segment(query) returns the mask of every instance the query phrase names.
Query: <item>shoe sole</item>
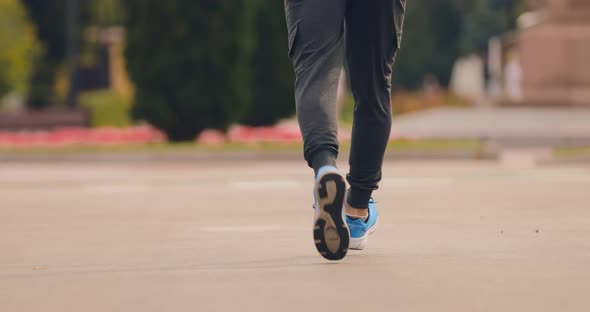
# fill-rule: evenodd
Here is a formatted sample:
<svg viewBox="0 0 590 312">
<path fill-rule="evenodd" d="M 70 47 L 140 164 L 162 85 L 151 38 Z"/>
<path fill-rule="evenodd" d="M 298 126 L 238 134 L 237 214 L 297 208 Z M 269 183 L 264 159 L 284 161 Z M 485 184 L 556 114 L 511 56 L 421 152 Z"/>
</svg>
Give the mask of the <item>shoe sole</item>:
<svg viewBox="0 0 590 312">
<path fill-rule="evenodd" d="M 376 230 L 378 225 L 377 222 L 374 226 L 369 229 L 365 235 L 359 238 L 350 238 L 350 240 L 349 249 L 354 250 L 363 250 L 366 248 L 368 241 L 369 235 L 373 234 Z"/>
<path fill-rule="evenodd" d="M 350 235 L 348 227 L 343 216 L 343 209 L 346 186 L 344 179 L 338 172 L 327 172 L 318 178 L 315 187 L 315 193 L 317 201 L 314 224 L 314 240 L 316 248 L 323 257 L 329 260 L 339 260 L 345 257 L 348 251 Z"/>
</svg>

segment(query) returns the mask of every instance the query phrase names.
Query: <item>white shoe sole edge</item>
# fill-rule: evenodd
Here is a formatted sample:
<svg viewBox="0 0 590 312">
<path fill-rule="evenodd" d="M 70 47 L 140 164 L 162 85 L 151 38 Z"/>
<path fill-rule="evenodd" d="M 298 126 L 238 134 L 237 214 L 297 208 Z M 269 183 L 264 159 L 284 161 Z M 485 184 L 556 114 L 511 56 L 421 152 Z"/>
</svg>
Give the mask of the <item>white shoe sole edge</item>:
<svg viewBox="0 0 590 312">
<path fill-rule="evenodd" d="M 367 247 L 369 236 L 375 232 L 377 228 L 377 222 L 375 225 L 368 230 L 366 234 L 359 238 L 350 238 L 349 247 L 349 249 L 354 250 L 363 250 Z"/>
</svg>

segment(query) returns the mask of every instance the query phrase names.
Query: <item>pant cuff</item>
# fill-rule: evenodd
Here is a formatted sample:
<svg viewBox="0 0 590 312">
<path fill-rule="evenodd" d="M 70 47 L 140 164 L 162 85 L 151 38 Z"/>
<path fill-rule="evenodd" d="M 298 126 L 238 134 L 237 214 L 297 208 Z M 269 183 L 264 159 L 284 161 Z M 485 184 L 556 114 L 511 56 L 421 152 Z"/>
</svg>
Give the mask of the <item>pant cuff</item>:
<svg viewBox="0 0 590 312">
<path fill-rule="evenodd" d="M 348 193 L 347 202 L 351 207 L 359 209 L 368 209 L 369 202 L 372 194 L 372 190 L 366 190 L 355 188 L 351 188 Z"/>
</svg>

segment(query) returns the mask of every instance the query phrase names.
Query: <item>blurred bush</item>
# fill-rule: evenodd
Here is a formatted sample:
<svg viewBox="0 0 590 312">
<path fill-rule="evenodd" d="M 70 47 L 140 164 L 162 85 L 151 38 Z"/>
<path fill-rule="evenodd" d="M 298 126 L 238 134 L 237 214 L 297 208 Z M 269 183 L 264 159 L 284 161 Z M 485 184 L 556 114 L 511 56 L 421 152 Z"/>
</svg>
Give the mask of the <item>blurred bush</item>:
<svg viewBox="0 0 590 312">
<path fill-rule="evenodd" d="M 441 0 L 437 1 L 425 0 L 413 0 L 407 2 L 403 40 L 401 49 L 397 57 L 397 61 L 394 70 L 393 83 L 394 87 L 414 90 L 422 87 L 424 77 L 430 74 L 434 75 L 444 87 L 448 85 L 454 63 L 459 56 L 462 28 L 462 14 L 452 0 Z"/>
<path fill-rule="evenodd" d="M 39 46 L 35 36 L 34 28 L 30 23 L 27 17 L 26 12 L 18 0 L 0 0 L 0 98 L 12 91 L 14 91 L 22 95 L 28 90 L 30 75 L 33 68 L 35 58 L 39 51 Z"/>
<path fill-rule="evenodd" d="M 257 36 L 255 52 L 251 60 L 253 73 L 252 82 L 252 98 L 244 115 L 241 119 L 241 123 L 253 126 L 259 126 L 272 125 L 281 119 L 292 116 L 295 112 L 295 103 L 293 90 L 294 82 L 294 76 L 292 64 L 287 54 L 287 29 L 284 14 L 283 2 L 275 0 L 264 0 L 259 2 L 257 13 L 255 32 Z"/>
<path fill-rule="evenodd" d="M 174 141 L 191 140 L 203 130 L 209 128 L 225 130 L 233 123 L 238 121 L 247 125 L 261 126 L 274 124 L 281 119 L 293 115 L 295 111 L 293 91 L 294 78 L 292 66 L 287 54 L 287 34 L 282 1 L 258 0 L 231 2 L 194 2 L 178 0 L 159 3 L 148 3 L 138 0 L 125 1 L 128 36 L 126 53 L 129 71 L 137 89 L 133 110 L 133 117 L 144 119 L 168 134 L 169 139 Z"/>
<path fill-rule="evenodd" d="M 242 115 L 251 98 L 251 56 L 256 44 L 253 39 L 256 5 L 257 1 L 187 1 L 177 0 L 157 1 L 129 0 L 124 2 L 127 13 L 127 66 L 136 89 L 133 117 L 145 120 L 165 132 L 172 141 L 194 140 L 195 136 L 203 130 L 209 128 L 225 130 Z"/>
<path fill-rule="evenodd" d="M 80 105 L 88 111 L 90 115 L 90 125 L 93 127 L 109 126 L 120 127 L 130 126 L 132 124 L 129 113 L 131 104 L 131 100 L 115 93 L 116 92 L 106 90 L 102 91 L 96 91 L 81 93 L 79 101 Z"/>
<path fill-rule="evenodd" d="M 61 65 L 65 56 L 65 27 L 64 23 L 65 17 L 65 0 L 53 0 L 49 1 L 31 0 L 21 0 L 26 8 L 29 15 L 35 25 L 37 37 L 42 46 L 42 52 L 35 66 L 31 79 L 31 87 L 28 93 L 28 98 L 27 103 L 30 108 L 37 109 L 44 108 L 55 102 L 56 97 L 54 90 L 56 75 L 58 69 Z"/>
</svg>

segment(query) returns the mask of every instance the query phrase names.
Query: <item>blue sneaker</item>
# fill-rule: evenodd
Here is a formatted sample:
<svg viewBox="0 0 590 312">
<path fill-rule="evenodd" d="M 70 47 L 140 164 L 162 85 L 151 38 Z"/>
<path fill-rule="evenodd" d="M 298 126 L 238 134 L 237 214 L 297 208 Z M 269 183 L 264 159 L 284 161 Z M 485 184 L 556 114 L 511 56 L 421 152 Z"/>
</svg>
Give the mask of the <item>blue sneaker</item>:
<svg viewBox="0 0 590 312">
<path fill-rule="evenodd" d="M 338 169 L 332 166 L 326 166 L 321 168 L 318 172 L 315 183 L 314 190 L 315 203 L 314 208 L 314 240 L 316 248 L 323 257 L 329 260 L 339 260 L 345 257 L 347 253 L 349 245 L 349 231 L 345 219 L 344 208 L 343 210 L 346 190 L 346 184 L 343 176 L 339 173 Z"/>
<path fill-rule="evenodd" d="M 362 250 L 366 247 L 368 240 L 369 235 L 373 233 L 376 230 L 378 218 L 378 214 L 375 202 L 373 199 L 370 199 L 369 206 L 369 216 L 365 222 L 359 219 L 353 219 L 347 216 L 346 221 L 350 230 L 350 243 L 349 248 L 355 250 Z"/>
</svg>

